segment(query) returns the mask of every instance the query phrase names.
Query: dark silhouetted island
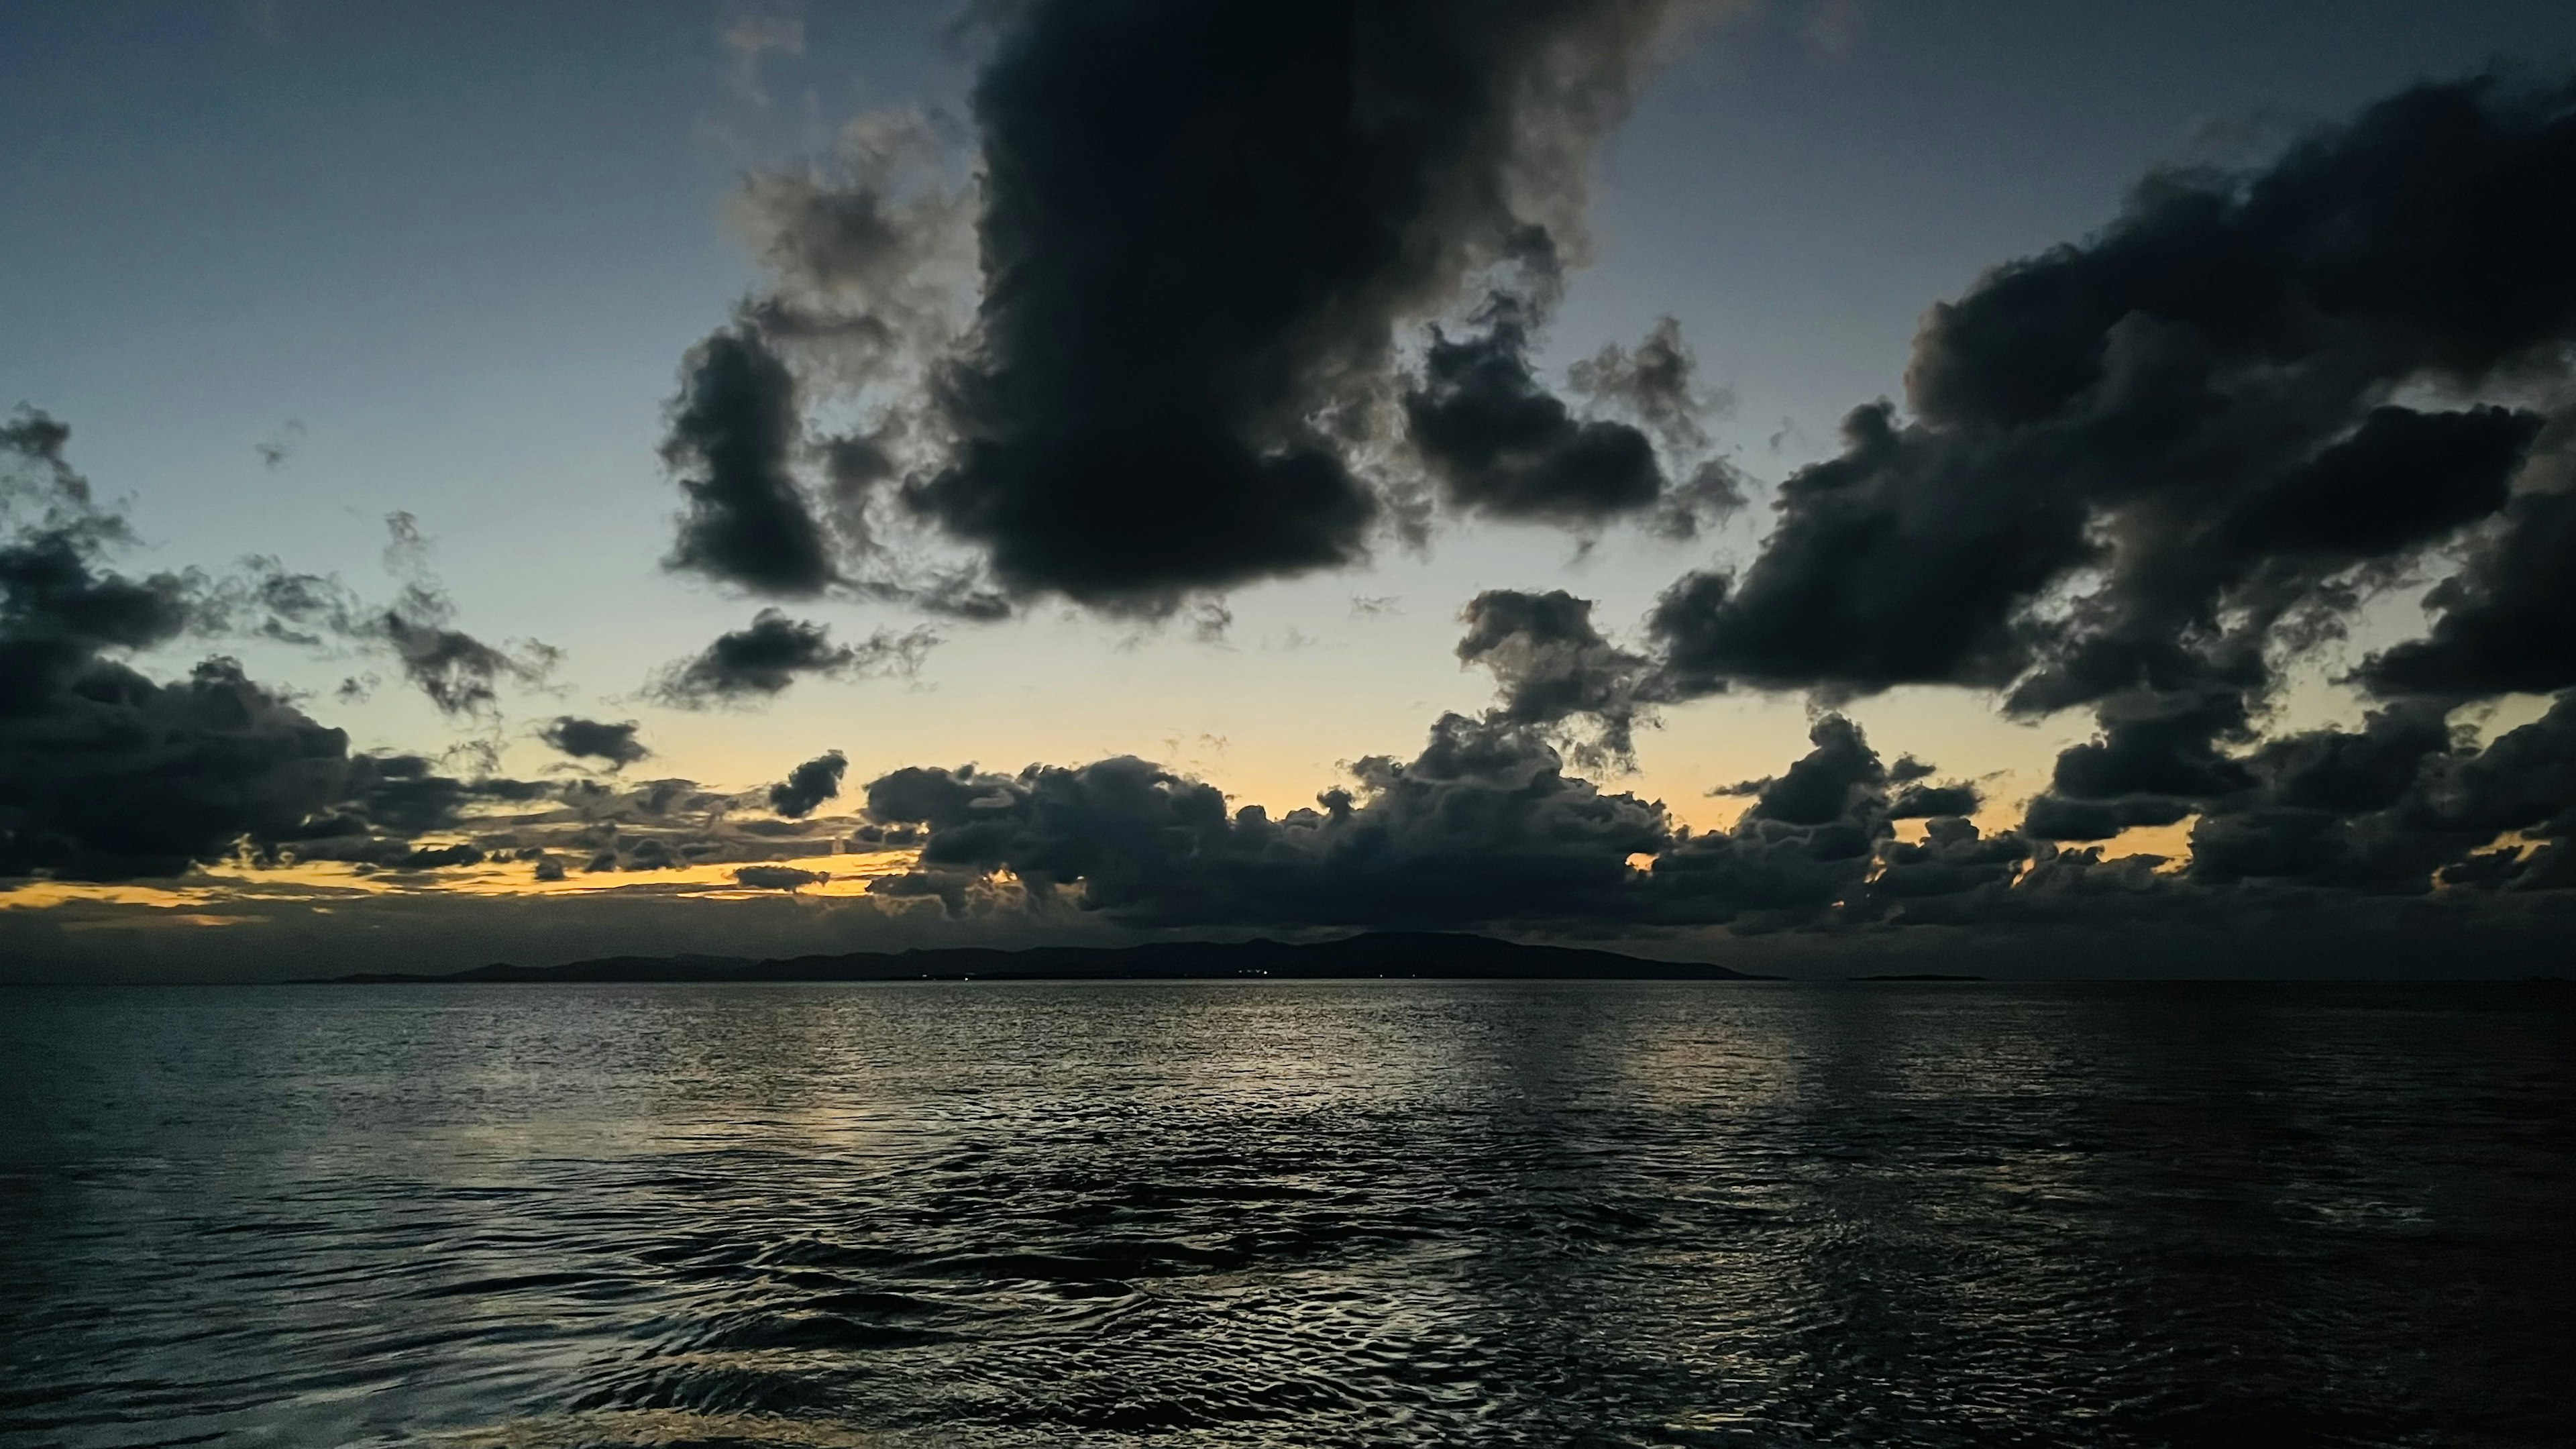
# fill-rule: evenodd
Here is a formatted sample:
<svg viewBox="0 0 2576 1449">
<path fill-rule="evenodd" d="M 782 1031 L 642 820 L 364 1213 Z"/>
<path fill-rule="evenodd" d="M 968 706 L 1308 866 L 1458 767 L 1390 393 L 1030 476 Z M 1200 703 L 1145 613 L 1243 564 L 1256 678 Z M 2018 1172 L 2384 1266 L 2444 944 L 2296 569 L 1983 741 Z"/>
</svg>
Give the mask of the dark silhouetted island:
<svg viewBox="0 0 2576 1449">
<path fill-rule="evenodd" d="M 471 983 L 841 982 L 927 980 L 1049 981 L 1056 980 L 1347 979 L 1351 978 L 1739 980 L 1770 979 L 1709 964 L 1653 960 L 1600 950 L 1523 944 L 1474 935 L 1438 933 L 1371 933 L 1332 941 L 1296 944 L 1265 940 L 1234 942 L 1164 942 L 1120 947 L 954 948 L 754 960 L 713 956 L 613 957 L 536 968 L 500 963 L 444 974 L 361 973 L 326 979 L 333 984 Z"/>
</svg>

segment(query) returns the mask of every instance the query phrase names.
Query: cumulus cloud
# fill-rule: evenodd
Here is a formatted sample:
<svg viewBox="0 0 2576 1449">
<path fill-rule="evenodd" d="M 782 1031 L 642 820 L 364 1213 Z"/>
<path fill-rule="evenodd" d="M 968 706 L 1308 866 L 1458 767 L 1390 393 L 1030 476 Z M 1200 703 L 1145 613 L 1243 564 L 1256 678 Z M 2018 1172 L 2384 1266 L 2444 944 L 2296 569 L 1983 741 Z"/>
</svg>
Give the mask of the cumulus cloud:
<svg viewBox="0 0 2576 1449">
<path fill-rule="evenodd" d="M 1916 682 L 1993 689 L 2015 715 L 2091 705 L 2100 733 L 2065 752 L 2021 827 L 2034 840 L 2095 840 L 2196 818 L 2194 883 L 2287 879 L 2426 883 L 2459 843 L 2270 798 L 2285 742 L 2260 739 L 2284 659 L 2342 635 L 2363 602 L 2460 559 L 2428 595 L 2429 633 L 2368 655 L 2355 680 L 2398 704 L 2374 723 L 2424 759 L 2440 758 L 2446 707 L 2508 691 L 2552 692 L 2576 685 L 2576 516 L 2567 462 L 2576 287 L 2576 91 L 2478 79 L 2419 86 L 2303 139 L 2259 171 L 2166 170 L 2149 176 L 2114 223 L 2086 241 L 1997 268 L 1926 320 L 1907 377 L 1908 414 L 1882 401 L 1846 418 L 1843 451 L 1782 483 L 1776 527 L 1748 567 L 1689 573 L 1666 591 L 1646 622 L 1655 664 L 1641 692 L 1668 701 L 1736 686 L 1807 689 L 1830 700 Z M 2332 870 L 2262 874 L 2247 863 L 2323 853 L 2343 862 Z M 2352 829 L 2406 843 L 2356 844 Z"/>
<path fill-rule="evenodd" d="M 1744 786 L 1755 799 L 1729 831 L 1693 835 L 1659 803 L 1568 773 L 1561 726 L 1579 716 L 1624 718 L 1643 659 L 1611 647 L 1591 625 L 1589 600 L 1495 590 L 1470 604 L 1460 658 L 1493 669 L 1501 700 L 1482 716 L 1442 715 L 1413 759 L 1371 756 L 1349 765 L 1350 781 L 1275 819 L 1262 806 L 1231 807 L 1216 786 L 1133 756 L 999 774 L 965 768 L 902 768 L 868 782 L 861 843 L 919 843 L 915 870 L 870 887 L 888 899 L 937 898 L 952 912 L 990 902 L 1006 882 L 1043 910 L 1068 905 L 1136 926 L 1309 925 L 1648 928 L 1731 923 L 1748 932 L 1878 921 L 1904 912 L 1870 885 L 1900 855 L 1909 898 L 2009 887 L 2022 861 L 2054 852 L 2010 832 L 1989 839 L 1957 814 L 1979 804 L 1972 787 L 1926 783 L 1933 770 L 1910 759 L 1891 772 L 1851 721 L 1828 715 L 1815 726 L 1812 751 L 1776 777 Z M 1894 821 L 1933 816 L 1926 841 L 1899 847 Z"/>
<path fill-rule="evenodd" d="M 1663 17 L 1659 3 L 1518 3 L 1371 13 L 1359 7 L 1023 6 L 1001 38 L 974 98 L 987 178 L 979 238 L 987 278 L 975 349 L 948 376 L 942 411 L 960 442 L 952 462 L 918 491 L 917 504 L 954 536 L 983 547 L 1005 584 L 1111 607 L 1158 607 L 1176 594 L 1338 565 L 1358 557 L 1382 507 L 1331 432 L 1390 366 L 1396 323 L 1444 307 L 1470 270 L 1575 241 L 1588 141 L 1622 112 L 1637 51 Z"/>
<path fill-rule="evenodd" d="M 1487 592 L 1470 603 L 1458 657 L 1495 673 L 1499 702 L 1481 716 L 1443 715 L 1416 758 L 1368 757 L 1310 807 L 1275 818 L 1179 771 L 1131 757 L 997 774 L 969 768 L 897 770 L 869 782 L 860 845 L 920 847 L 916 869 L 871 887 L 887 900 L 936 899 L 949 911 L 983 910 L 1016 889 L 1039 911 L 1070 907 L 1136 926 L 1413 926 L 1636 931 L 1722 925 L 1738 936 L 1968 927 L 2010 929 L 2137 921 L 2240 931 L 2309 919 L 2324 899 L 2394 900 L 2436 894 L 2452 910 L 2576 885 L 2576 697 L 2480 748 L 2451 729 L 2452 701 L 2413 698 L 2381 708 L 2358 731 L 2327 728 L 2264 739 L 2238 690 L 2130 690 L 2103 700 L 2097 736 L 2066 751 L 2017 830 L 1977 826 L 1984 793 L 1909 754 L 1888 764 L 1851 719 L 1827 713 L 1813 725 L 1810 751 L 1776 774 L 1712 792 L 1750 799 L 1727 829 L 1692 833 L 1660 804 L 1568 773 L 1568 743 L 1607 758 L 1660 686 L 1653 659 L 1612 645 L 1592 623 L 1590 602 L 1562 593 Z M 2061 845 L 2189 819 L 2194 853 L 2187 862 Z M 1602 733 L 1570 740 L 1566 726 L 1588 720 Z"/>
<path fill-rule="evenodd" d="M 1575 414 L 1531 373 L 1527 351 L 1553 300 L 1557 267 L 1581 254 L 1584 173 L 1593 141 L 1622 117 L 1645 48 L 1675 7 L 1663 0 L 1511 0 L 1503 5 L 1211 7 L 1170 0 L 1111 8 L 1046 0 L 978 12 L 991 44 L 971 101 L 980 164 L 971 183 L 920 116 L 867 117 L 814 169 L 755 179 L 742 208 L 779 283 L 692 353 L 667 452 L 690 498 L 671 563 L 756 591 L 794 598 L 839 589 L 985 618 L 1049 593 L 1112 612 L 1158 616 L 1212 591 L 1357 561 L 1384 527 L 1415 537 L 1425 521 L 1420 481 L 1384 466 L 1404 436 L 1457 508 L 1583 526 L 1649 509 L 1665 493 L 1663 468 L 1637 424 Z M 1657 429 L 1688 433 L 1686 359 L 1670 332 L 1596 360 L 1595 396 Z M 871 418 L 857 431 L 802 445 L 827 483 L 799 478 L 800 375 Z M 1402 344 L 1485 288 L 1497 289 L 1468 334 L 1434 339 L 1417 377 L 1403 376 Z M 887 540 L 890 527 L 957 553 L 944 567 Z"/>
<path fill-rule="evenodd" d="M 1468 603 L 1457 659 L 1493 672 L 1498 698 L 1278 817 L 1155 762 L 898 769 L 871 779 L 853 847 L 919 854 L 872 893 L 961 913 L 1005 899 L 1147 927 L 1425 925 L 1577 930 L 1728 926 L 1740 934 L 2205 918 L 2392 899 L 2452 912 L 2503 910 L 2576 887 L 2576 693 L 2482 744 L 2456 722 L 2466 701 L 2576 689 L 2576 416 L 2576 92 L 2479 79 L 2414 87 L 2246 172 L 2159 171 L 2099 234 L 1997 268 L 1927 318 L 1898 404 L 1854 409 L 1837 454 L 1784 480 L 1773 530 L 1749 563 L 1679 578 L 1627 643 L 1564 591 L 1489 590 Z M 974 102 L 980 184 L 940 166 L 916 125 L 854 130 L 835 172 L 757 178 L 742 202 L 779 282 L 689 354 L 662 451 L 685 500 L 669 565 L 769 599 L 861 598 L 987 618 L 1041 595 L 1223 631 L 1227 587 L 1349 563 L 1431 508 L 1408 466 L 1452 509 L 1592 529 L 1624 516 L 1679 534 L 1744 497 L 1700 421 L 1724 401 L 1700 386 L 1676 324 L 1591 354 L 1558 395 L 1532 362 L 1580 235 L 1583 168 L 1666 8 L 1649 0 L 1377 9 L 1036 2 L 1001 8 Z M 480 714 L 548 657 L 463 633 L 405 518 L 389 555 L 405 589 L 377 607 L 323 576 L 116 572 L 126 529 L 65 460 L 68 429 L 25 411 L 0 430 L 10 476 L 0 598 L 0 875 L 127 880 L 230 857 L 334 859 L 405 874 L 531 860 L 539 877 L 736 862 L 739 885 L 790 891 L 821 876 L 774 862 L 818 843 L 802 823 L 845 779 L 839 752 L 801 764 L 761 800 L 680 782 L 461 775 L 419 755 L 365 754 L 220 658 L 161 682 L 121 657 L 235 626 L 287 643 L 365 639 L 446 712 Z M 1659 803 L 1582 777 L 1627 762 L 1655 710 L 1725 688 L 1803 689 L 1829 702 L 1910 683 L 1989 689 L 2019 717 L 2088 708 L 2096 719 L 2009 830 L 1978 826 L 1984 793 L 1907 756 L 1890 765 L 1848 717 L 1820 715 L 1804 756 L 1723 792 L 1748 802 L 1725 830 L 1691 832 Z M 652 696 L 688 708 L 772 698 L 799 677 L 910 673 L 935 638 L 924 630 L 836 642 L 827 626 L 770 609 L 655 677 Z M 2359 728 L 2270 729 L 2284 657 L 2337 637 L 2369 599 L 2429 585 L 2422 636 L 2366 653 L 2354 676 L 2377 706 Z M 543 731 L 558 751 L 620 768 L 642 755 L 632 728 L 564 715 Z M 2138 826 L 2187 826 L 2190 858 L 2111 857 L 2100 844 Z M 963 551 L 935 565 L 888 540 L 920 528 Z M 820 395 L 856 416 L 811 422 Z"/>
<path fill-rule="evenodd" d="M 9 531 L 0 545 L 0 878 L 112 881 L 177 875 L 195 864 L 336 850 L 415 870 L 457 863 L 463 857 L 413 849 L 409 836 L 451 824 L 470 797 L 519 789 L 511 782 L 466 782 L 432 773 L 423 760 L 350 754 L 346 733 L 320 724 L 227 658 L 208 658 L 176 681 L 154 680 L 117 656 L 228 627 L 231 601 L 199 575 L 159 573 L 135 580 L 112 570 L 105 556 L 131 536 L 123 516 L 102 508 L 65 456 L 70 428 L 29 409 L 0 430 L 0 515 Z"/>
<path fill-rule="evenodd" d="M 2237 933 L 2240 943 L 2310 934 L 2326 904 L 2342 903 L 2333 920 L 2398 922 L 2383 905 L 2433 897 L 2455 922 L 2522 919 L 2508 905 L 2576 886 L 2576 703 L 2478 747 L 2453 743 L 2436 707 L 2400 706 L 2353 732 L 2321 730 L 2263 743 L 2202 781 L 2123 777 L 2122 745 L 2098 743 L 2102 789 L 2137 783 L 2180 789 L 2227 785 L 2217 799 L 2130 792 L 2107 800 L 2186 799 L 2197 814 L 2189 861 L 2062 847 L 2027 830 L 1984 831 L 1965 814 L 1981 803 L 1973 786 L 1900 780 L 1851 720 L 1827 714 L 1814 725 L 1810 751 L 1777 775 L 1739 787 L 1753 800 L 1728 829 L 1692 833 L 1659 804 L 1566 774 L 1561 755 L 1538 731 L 1494 717 L 1443 716 L 1419 756 L 1356 761 L 1351 781 L 1276 819 L 1178 771 L 1129 757 L 995 774 L 970 768 L 897 770 L 868 783 L 866 842 L 918 839 L 918 867 L 871 885 L 886 900 L 935 899 L 952 913 L 989 910 L 1015 890 L 1040 914 L 1069 910 L 1139 927 L 1427 927 L 1628 933 L 1723 926 L 1737 936 L 2150 925 Z M 1923 820 L 1916 838 L 1900 838 L 1898 821 Z"/>
<path fill-rule="evenodd" d="M 1850 695 L 1918 681 L 2005 689 L 2012 709 L 2039 713 L 2135 690 L 2264 689 L 2272 676 L 2265 649 L 2285 637 L 2311 638 L 2429 549 L 2506 510 L 2472 574 L 2436 593 L 2436 636 L 2376 661 L 2370 675 L 2385 688 L 2462 687 L 2489 677 L 2540 679 L 2549 671 L 2433 661 L 2475 655 L 2503 629 L 2543 624 L 2517 587 L 2553 546 L 2551 498 L 2507 501 L 2545 419 L 2509 406 L 2429 403 L 2564 373 L 2576 301 L 2576 112 L 2565 89 L 2534 93 L 2487 79 L 2417 87 L 2303 141 L 2261 172 L 2163 171 L 2141 183 L 2120 219 L 2091 239 L 1999 268 L 1928 318 L 1908 373 L 1909 418 L 1883 402 L 1849 416 L 1842 454 L 1785 480 L 1776 529 L 1749 568 L 1689 575 L 1669 591 L 1650 622 L 1681 691 L 1741 682 Z"/>
<path fill-rule="evenodd" d="M 1634 758 L 1634 733 L 1652 699 L 1639 694 L 1647 686 L 1648 660 L 1611 644 L 1592 623 L 1593 603 L 1557 589 L 1543 593 L 1490 589 L 1472 598 L 1462 616 L 1467 628 L 1454 652 L 1462 663 L 1478 665 L 1492 672 L 1502 693 L 1495 717 L 1510 723 L 1558 731 L 1579 719 L 1598 727 L 1597 738 L 1570 741 L 1576 759 L 1589 765 L 1627 763 Z"/>
<path fill-rule="evenodd" d="M 108 881 L 171 875 L 242 851 L 269 852 L 299 836 L 339 798 L 348 765 L 346 734 L 318 724 L 248 678 L 228 659 L 207 660 L 179 682 L 159 683 L 118 662 L 93 657 L 52 661 L 59 667 L 43 686 L 19 678 L 0 717 L 0 877 Z M 22 659 L 17 636 L 0 645 Z"/>
<path fill-rule="evenodd" d="M 2378 693 L 2474 698 L 2515 691 L 2546 693 L 2576 686 L 2576 564 L 2576 491 L 2523 493 L 2506 505 L 2496 528 L 2477 541 L 2462 571 L 2434 587 L 2424 601 L 2436 614 L 2428 635 L 2372 655 L 2359 672 L 2362 682 Z"/>
<path fill-rule="evenodd" d="M 1415 758 L 1368 757 L 1351 766 L 1353 781 L 1275 819 L 1258 805 L 1231 809 L 1215 787 L 1142 760 L 1120 757 L 1076 767 L 1032 766 L 1014 775 L 915 767 L 879 777 L 867 786 L 867 814 L 880 826 L 921 830 L 919 868 L 908 878 L 878 881 L 880 895 L 966 901 L 1007 874 L 1042 908 L 1067 905 L 1136 926 L 1323 926 L 1626 929 L 1727 924 L 1744 933 L 1888 923 L 1930 903 L 2007 890 L 2033 855 L 2054 855 L 2010 832 L 1988 838 L 1958 816 L 1936 817 L 1921 842 L 1897 842 L 1886 770 L 1857 727 L 1835 715 L 1817 723 L 1812 750 L 1769 783 L 1731 829 L 1693 835 L 1658 803 L 1565 774 L 1561 756 L 1537 730 L 1494 716 L 1445 715 Z"/>
<path fill-rule="evenodd" d="M 1360 792 L 1335 789 L 1273 821 L 1258 805 L 1231 812 L 1217 788 L 1134 758 L 1114 758 L 1079 767 L 1033 766 L 1013 776 L 928 768 L 896 771 L 867 785 L 867 811 L 879 824 L 920 826 L 922 869 L 984 877 L 1006 871 L 1042 901 L 1062 897 L 1132 924 L 1447 924 L 1512 915 L 1530 919 L 1617 913 L 1633 873 L 1626 860 L 1663 842 L 1668 829 L 1658 806 L 1562 774 L 1556 754 L 1532 733 L 1448 715 L 1434 727 L 1429 745 L 1411 762 L 1373 756 L 1354 765 Z"/>
<path fill-rule="evenodd" d="M 1440 482 L 1445 499 L 1458 508 L 1505 518 L 1533 518 L 1568 524 L 1593 522 L 1651 507 L 1663 493 L 1664 479 L 1652 444 L 1639 429 L 1617 421 L 1576 418 L 1565 402 L 1539 384 L 1528 361 L 1529 309 L 1518 297 L 1498 293 L 1484 310 L 1481 332 L 1455 339 L 1435 332 L 1418 382 L 1403 398 L 1409 438 Z"/>
</svg>

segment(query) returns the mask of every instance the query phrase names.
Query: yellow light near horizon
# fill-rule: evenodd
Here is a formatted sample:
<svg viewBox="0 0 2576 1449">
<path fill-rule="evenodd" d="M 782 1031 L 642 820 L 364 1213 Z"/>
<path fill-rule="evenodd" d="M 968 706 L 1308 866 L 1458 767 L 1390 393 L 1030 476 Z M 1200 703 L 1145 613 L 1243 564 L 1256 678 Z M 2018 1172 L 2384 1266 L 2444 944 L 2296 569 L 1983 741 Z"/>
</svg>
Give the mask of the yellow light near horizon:
<svg viewBox="0 0 2576 1449">
<path fill-rule="evenodd" d="M 614 894 L 621 891 L 725 899 L 752 899 L 782 894 L 780 888 L 746 886 L 734 879 L 734 871 L 759 866 L 805 870 L 827 878 L 796 888 L 795 895 L 842 897 L 865 895 L 874 879 L 906 873 L 917 861 L 917 850 L 897 849 L 746 862 L 699 863 L 648 871 L 569 872 L 561 881 L 537 881 L 530 861 L 510 861 L 416 873 L 366 871 L 344 862 L 304 862 L 272 867 L 233 865 L 203 868 L 168 884 L 94 883 L 39 880 L 0 893 L 0 910 L 38 911 L 73 905 L 127 905 L 182 913 L 262 901 L 313 902 L 343 897 L 428 896 L 499 897 Z M 229 924 L 246 917 L 229 916 L 196 924 Z"/>
</svg>

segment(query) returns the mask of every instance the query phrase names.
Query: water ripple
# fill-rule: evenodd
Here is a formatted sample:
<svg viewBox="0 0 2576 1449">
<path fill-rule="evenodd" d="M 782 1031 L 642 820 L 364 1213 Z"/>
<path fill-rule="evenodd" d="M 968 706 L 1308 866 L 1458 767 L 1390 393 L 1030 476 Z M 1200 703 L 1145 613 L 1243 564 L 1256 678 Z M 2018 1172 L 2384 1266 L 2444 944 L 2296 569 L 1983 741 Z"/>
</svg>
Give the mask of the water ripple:
<svg viewBox="0 0 2576 1449">
<path fill-rule="evenodd" d="M 2506 988 L 1565 986 L 1385 983 L 14 992 L 1 1022 L 0 1444 L 90 1447 L 174 1444 L 705 1445 L 2528 1445 L 2576 1439 L 2556 1378 L 2576 1331 L 2576 1252 L 2561 1221 L 2576 1196 L 2576 1016 L 2564 994 Z"/>
</svg>

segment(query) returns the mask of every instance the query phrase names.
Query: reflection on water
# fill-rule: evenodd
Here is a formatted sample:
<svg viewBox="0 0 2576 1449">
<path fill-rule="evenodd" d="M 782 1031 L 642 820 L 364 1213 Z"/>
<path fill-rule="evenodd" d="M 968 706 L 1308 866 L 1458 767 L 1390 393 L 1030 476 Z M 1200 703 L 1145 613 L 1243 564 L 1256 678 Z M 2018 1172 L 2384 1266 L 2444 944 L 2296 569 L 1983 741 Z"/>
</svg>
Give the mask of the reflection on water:
<svg viewBox="0 0 2576 1449">
<path fill-rule="evenodd" d="M 2576 1439 L 2561 1380 L 2575 1332 L 2576 1008 L 2545 988 L 1580 985 L 1379 983 L 375 988 L 10 992 L 0 1002 L 0 1444 L 994 1444 L 2515 1444 Z"/>
</svg>

